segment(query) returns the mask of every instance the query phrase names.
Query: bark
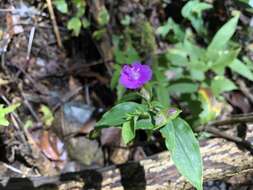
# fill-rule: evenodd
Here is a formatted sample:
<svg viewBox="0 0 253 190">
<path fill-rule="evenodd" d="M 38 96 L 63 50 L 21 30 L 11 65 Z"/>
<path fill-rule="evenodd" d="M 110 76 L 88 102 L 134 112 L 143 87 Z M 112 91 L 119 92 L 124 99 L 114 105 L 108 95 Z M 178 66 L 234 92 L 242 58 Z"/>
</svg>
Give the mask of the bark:
<svg viewBox="0 0 253 190">
<path fill-rule="evenodd" d="M 175 189 L 181 190 L 190 189 L 191 186 L 177 171 L 171 160 L 168 152 L 164 152 L 148 158 L 139 162 L 131 162 L 126 164 L 97 169 L 92 169 L 74 173 L 67 173 L 59 176 L 49 177 L 12 178 L 4 177 L 0 178 L 0 189 L 11 189 L 15 190 L 28 189 L 58 189 L 65 190 L 74 188 L 75 189 L 88 189 L 119 190 L 123 189 L 130 190 L 156 190 Z M 201 149 L 204 165 L 204 181 L 215 180 L 248 173 L 253 171 L 253 158 L 250 151 L 241 148 L 233 142 L 230 142 L 223 139 L 217 138 L 201 142 Z M 253 132 L 247 134 L 248 138 L 247 139 L 253 142 Z"/>
</svg>

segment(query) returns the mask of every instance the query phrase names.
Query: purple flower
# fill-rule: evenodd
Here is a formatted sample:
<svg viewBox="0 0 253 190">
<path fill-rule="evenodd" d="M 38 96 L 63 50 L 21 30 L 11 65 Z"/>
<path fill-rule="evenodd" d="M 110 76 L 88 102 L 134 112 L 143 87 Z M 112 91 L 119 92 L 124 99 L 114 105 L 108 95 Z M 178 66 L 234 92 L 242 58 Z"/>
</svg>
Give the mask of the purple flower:
<svg viewBox="0 0 253 190">
<path fill-rule="evenodd" d="M 121 71 L 120 79 L 119 82 L 125 87 L 129 89 L 137 89 L 141 87 L 150 80 L 151 80 L 152 76 L 152 71 L 149 65 L 142 65 L 139 61 L 135 61 L 130 65 L 124 65 Z"/>
</svg>

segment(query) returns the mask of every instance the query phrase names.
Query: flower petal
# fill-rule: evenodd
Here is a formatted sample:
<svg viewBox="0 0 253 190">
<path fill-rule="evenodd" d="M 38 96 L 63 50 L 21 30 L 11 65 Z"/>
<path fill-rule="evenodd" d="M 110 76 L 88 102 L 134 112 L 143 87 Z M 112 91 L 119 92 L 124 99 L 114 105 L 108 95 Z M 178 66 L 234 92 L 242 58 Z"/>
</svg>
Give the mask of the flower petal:
<svg viewBox="0 0 253 190">
<path fill-rule="evenodd" d="M 147 65 L 142 65 L 142 67 L 140 71 L 140 77 L 139 81 L 144 84 L 151 80 L 152 76 L 152 72 L 151 68 Z"/>
<path fill-rule="evenodd" d="M 140 88 L 143 84 L 141 83 L 137 80 L 130 80 L 128 76 L 126 75 L 121 75 L 120 78 L 120 84 L 127 88 L 132 89 L 136 89 Z"/>
<path fill-rule="evenodd" d="M 152 78 L 152 71 L 149 65 L 142 65 L 139 61 L 135 61 L 130 65 L 126 65 L 122 68 L 119 82 L 125 87 L 131 89 L 136 89 L 140 88 Z"/>
</svg>

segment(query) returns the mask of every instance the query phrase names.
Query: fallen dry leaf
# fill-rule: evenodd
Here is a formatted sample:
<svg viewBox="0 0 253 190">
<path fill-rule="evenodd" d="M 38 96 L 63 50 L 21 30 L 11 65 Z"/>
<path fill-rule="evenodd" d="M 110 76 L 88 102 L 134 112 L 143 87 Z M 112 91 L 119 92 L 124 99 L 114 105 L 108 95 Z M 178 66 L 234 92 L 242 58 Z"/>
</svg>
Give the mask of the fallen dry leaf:
<svg viewBox="0 0 253 190">
<path fill-rule="evenodd" d="M 41 150 L 45 155 L 45 156 L 51 160 L 58 161 L 60 160 L 60 154 L 56 147 L 54 146 L 52 142 L 50 142 L 50 138 L 49 133 L 48 131 L 43 131 L 41 137 L 40 136 L 39 146 L 41 149 Z M 53 137 L 56 138 L 58 137 Z M 52 140 L 52 137 L 51 138 Z"/>
</svg>

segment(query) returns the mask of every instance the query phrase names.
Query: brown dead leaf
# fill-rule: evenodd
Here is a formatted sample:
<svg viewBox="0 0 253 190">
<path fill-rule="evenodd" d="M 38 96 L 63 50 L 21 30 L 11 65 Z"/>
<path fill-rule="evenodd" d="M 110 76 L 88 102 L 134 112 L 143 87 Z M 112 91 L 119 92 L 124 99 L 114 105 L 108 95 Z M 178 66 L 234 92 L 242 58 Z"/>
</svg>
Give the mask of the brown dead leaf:
<svg viewBox="0 0 253 190">
<path fill-rule="evenodd" d="M 100 139 L 102 146 L 117 146 L 115 145 L 119 146 L 120 145 L 121 137 L 121 132 L 120 128 L 110 127 L 111 128 L 106 128 L 102 129 L 101 133 L 101 137 Z"/>
<path fill-rule="evenodd" d="M 250 102 L 249 101 L 241 92 L 237 91 L 235 92 L 231 92 L 227 97 L 228 102 L 233 106 L 239 108 L 243 113 L 247 113 L 250 112 L 251 108 Z"/>
<path fill-rule="evenodd" d="M 87 121 L 80 130 L 80 133 L 87 134 L 91 132 L 95 127 L 96 123 L 96 120 L 94 119 L 90 119 L 92 120 Z"/>
<path fill-rule="evenodd" d="M 24 32 L 24 30 L 22 26 L 21 24 L 20 26 L 20 16 L 18 15 L 13 14 L 10 12 L 11 13 L 7 13 L 6 16 L 6 20 L 8 31 L 8 32 L 11 36 L 17 34 Z M 11 8 L 13 8 L 12 6 Z"/>
<path fill-rule="evenodd" d="M 41 149 L 41 150 L 45 155 L 45 156 L 51 160 L 58 161 L 60 160 L 60 154 L 56 147 L 55 146 L 54 144 L 53 146 L 52 139 L 57 138 L 55 136 L 54 138 L 52 137 L 50 139 L 49 132 L 47 131 L 43 131 L 41 136 L 40 139 L 39 146 Z"/>
</svg>

